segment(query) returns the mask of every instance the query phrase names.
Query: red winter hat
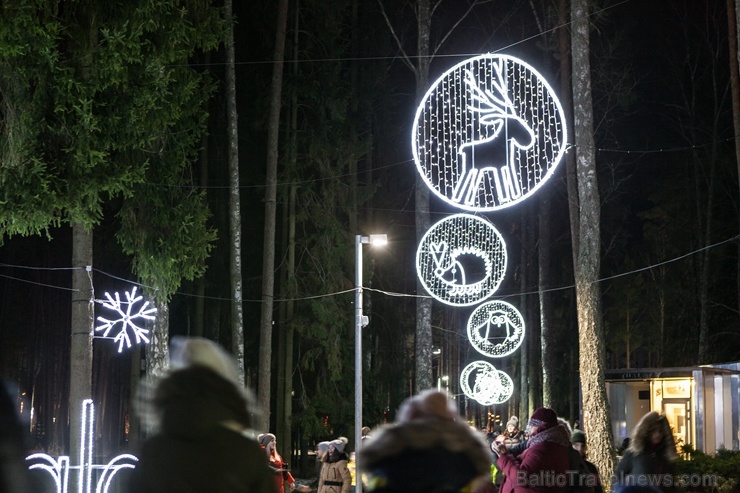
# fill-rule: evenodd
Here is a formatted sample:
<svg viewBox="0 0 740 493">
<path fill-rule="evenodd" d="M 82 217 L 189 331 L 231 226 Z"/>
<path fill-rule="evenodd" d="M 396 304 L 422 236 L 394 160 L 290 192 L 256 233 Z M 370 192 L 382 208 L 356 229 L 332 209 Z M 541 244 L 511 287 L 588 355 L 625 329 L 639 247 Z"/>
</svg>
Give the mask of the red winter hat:
<svg viewBox="0 0 740 493">
<path fill-rule="evenodd" d="M 531 416 L 528 423 L 528 428 L 532 429 L 532 434 L 535 434 L 558 425 L 557 415 L 553 409 L 543 407 L 536 410 Z"/>
</svg>

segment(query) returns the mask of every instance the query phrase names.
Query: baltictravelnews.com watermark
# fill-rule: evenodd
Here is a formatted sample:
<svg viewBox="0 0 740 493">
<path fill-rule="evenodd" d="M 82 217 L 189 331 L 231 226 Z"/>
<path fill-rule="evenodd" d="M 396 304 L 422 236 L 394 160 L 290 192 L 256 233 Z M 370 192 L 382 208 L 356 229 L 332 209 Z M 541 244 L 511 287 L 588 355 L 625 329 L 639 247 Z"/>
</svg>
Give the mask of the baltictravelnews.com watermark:
<svg viewBox="0 0 740 493">
<path fill-rule="evenodd" d="M 663 488 L 676 486 L 687 487 L 715 487 L 718 483 L 718 476 L 711 474 L 627 474 L 622 473 L 610 476 L 611 485 L 653 487 Z M 598 474 L 585 474 L 576 470 L 564 471 L 566 472 L 544 471 L 539 471 L 532 473 L 525 471 L 517 471 L 516 480 L 516 486 L 539 487 L 593 487 L 601 483 Z"/>
</svg>

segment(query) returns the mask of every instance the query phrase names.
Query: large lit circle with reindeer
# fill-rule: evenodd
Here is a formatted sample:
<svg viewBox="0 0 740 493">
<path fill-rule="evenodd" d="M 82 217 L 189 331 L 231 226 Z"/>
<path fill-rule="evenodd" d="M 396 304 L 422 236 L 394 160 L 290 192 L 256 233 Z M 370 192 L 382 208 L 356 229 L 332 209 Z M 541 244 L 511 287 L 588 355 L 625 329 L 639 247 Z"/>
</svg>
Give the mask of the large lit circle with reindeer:
<svg viewBox="0 0 740 493">
<path fill-rule="evenodd" d="M 507 401 L 513 395 L 513 382 L 510 376 L 506 373 L 497 369 L 491 364 L 485 361 L 475 361 L 466 366 L 461 373 L 460 380 L 461 389 L 465 395 L 477 401 L 482 405 L 489 405 L 500 404 Z"/>
<path fill-rule="evenodd" d="M 547 81 L 531 66 L 512 56 L 487 54 L 463 61 L 443 74 L 426 93 L 417 110 L 412 131 L 412 146 L 414 159 L 419 172 L 431 190 L 447 203 L 468 211 L 493 211 L 512 206 L 533 194 L 554 172 L 566 151 L 567 135 L 563 108 Z"/>
<path fill-rule="evenodd" d="M 506 246 L 503 238 L 497 229 L 489 222 L 483 218 L 467 214 L 456 214 L 447 217 L 433 225 L 425 234 L 421 240 L 417 250 L 416 261 L 417 275 L 421 283 L 430 295 L 442 303 L 457 306 L 467 306 L 477 304 L 491 296 L 498 289 L 506 272 L 507 260 Z"/>
<path fill-rule="evenodd" d="M 512 305 L 503 301 L 497 300 L 484 303 L 475 308 L 468 320 L 467 326 L 468 338 L 475 349 L 486 356 L 498 358 L 510 355 L 520 347 L 523 341 L 525 332 L 525 326 L 523 318 L 519 311 Z"/>
</svg>

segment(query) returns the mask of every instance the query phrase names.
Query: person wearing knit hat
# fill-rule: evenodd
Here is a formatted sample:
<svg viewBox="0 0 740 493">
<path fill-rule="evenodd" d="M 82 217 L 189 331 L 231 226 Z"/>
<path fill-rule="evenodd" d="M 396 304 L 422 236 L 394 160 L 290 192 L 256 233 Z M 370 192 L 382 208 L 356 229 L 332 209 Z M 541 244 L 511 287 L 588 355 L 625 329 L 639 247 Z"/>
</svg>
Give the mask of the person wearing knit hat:
<svg viewBox="0 0 740 493">
<path fill-rule="evenodd" d="M 496 442 L 501 442 L 510 450 L 521 443 L 524 440 L 525 436 L 524 432 L 519 429 L 519 420 L 517 416 L 512 416 L 507 423 L 506 428 L 502 433 L 495 438 Z"/>
<path fill-rule="evenodd" d="M 586 435 L 583 431 L 576 429 L 571 433 L 571 441 L 573 449 L 577 451 L 582 460 L 585 465 L 589 475 L 593 478 L 591 482 L 593 483 L 593 493 L 603 493 L 603 488 L 600 480 L 600 476 L 596 465 L 586 459 L 587 444 Z"/>
<path fill-rule="evenodd" d="M 171 341 L 171 361 L 169 373 L 156 379 L 144 380 L 152 385 L 143 384 L 140 390 L 137 410 L 149 412 L 148 418 L 158 418 L 156 431 L 146 439 L 142 446 L 137 464 L 128 477 L 127 491 L 139 493 L 169 493 L 186 491 L 194 493 L 210 493 L 216 491 L 274 493 L 274 481 L 267 460 L 251 430 L 254 411 L 252 394 L 236 379 L 236 363 L 229 353 L 212 341 L 203 338 L 173 337 Z"/>
<path fill-rule="evenodd" d="M 395 423 L 384 425 L 374 430 L 372 439 L 367 441 L 358 452 L 358 462 L 366 479 L 365 491 L 369 493 L 395 493 L 480 491 L 475 488 L 489 486 L 493 488 L 490 476 L 490 455 L 485 437 L 462 419 L 446 394 L 435 390 L 427 390 L 404 401 L 399 409 Z"/>
<path fill-rule="evenodd" d="M 568 452 L 571 448 L 569 433 L 564 426 L 558 423 L 557 414 L 551 408 L 539 408 L 531 416 L 528 422 L 527 428 L 530 434 L 527 447 L 519 456 L 512 455 L 503 444 L 498 444 L 494 451 L 498 454 L 497 465 L 504 473 L 504 479 L 499 491 L 503 493 L 530 493 L 534 490 L 542 490 L 542 485 L 530 484 L 527 478 L 538 477 L 545 473 L 558 478 L 568 478 L 566 473 L 570 464 Z M 559 482 L 552 486 L 547 488 L 548 493 L 566 493 L 567 489 L 566 485 Z"/>
<path fill-rule="evenodd" d="M 271 433 L 258 434 L 258 441 L 265 452 L 268 459 L 269 465 L 273 472 L 276 493 L 284 493 L 285 489 L 285 483 L 288 483 L 291 491 L 297 490 L 304 491 L 307 489 L 302 486 L 296 489 L 295 479 L 290 472 L 288 465 L 276 449 L 276 436 Z"/>
<path fill-rule="evenodd" d="M 345 447 L 349 440 L 343 436 L 339 438 L 328 442 L 328 449 L 323 458 L 323 463 L 319 479 L 319 483 L 317 493 L 348 493 L 350 489 L 352 479 L 348 464 L 349 458 L 345 451 Z"/>
</svg>

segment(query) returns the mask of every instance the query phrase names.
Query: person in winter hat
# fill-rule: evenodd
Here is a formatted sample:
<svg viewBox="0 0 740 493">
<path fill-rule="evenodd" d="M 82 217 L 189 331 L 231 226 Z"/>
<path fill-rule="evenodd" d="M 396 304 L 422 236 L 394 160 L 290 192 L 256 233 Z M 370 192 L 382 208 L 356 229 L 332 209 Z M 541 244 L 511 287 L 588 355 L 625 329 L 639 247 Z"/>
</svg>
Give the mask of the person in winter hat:
<svg viewBox="0 0 740 493">
<path fill-rule="evenodd" d="M 471 492 L 487 484 L 493 486 L 490 480 L 490 458 L 484 437 L 462 420 L 444 393 L 432 389 L 404 401 L 399 409 L 396 422 L 375 429 L 372 440 L 367 441 L 358 453 L 358 464 L 367 478 L 366 491 L 370 493 L 438 493 Z"/>
<path fill-rule="evenodd" d="M 571 447 L 568 430 L 558 422 L 557 414 L 551 408 L 539 408 L 531 416 L 527 425 L 527 431 L 529 435 L 527 447 L 520 455 L 515 457 L 503 444 L 499 444 L 495 451 L 499 456 L 497 462 L 498 466 L 503 472 L 505 478 L 500 488 L 500 493 L 567 493 L 567 486 L 561 482 L 555 481 L 553 485 L 545 485 L 543 481 L 532 481 L 527 479 L 534 477 L 540 479 L 545 473 L 554 477 L 568 478 L 566 472 L 569 466 L 569 458 L 568 451 Z"/>
<path fill-rule="evenodd" d="M 171 340 L 170 372 L 157 381 L 150 394 L 140 395 L 142 410 L 151 407 L 150 416 L 158 419 L 158 431 L 144 442 L 138 455 L 139 459 L 129 478 L 128 489 L 131 493 L 179 493 L 186 491 L 194 493 L 236 492 L 249 493 L 274 493 L 274 482 L 265 457 L 251 430 L 254 409 L 252 394 L 238 382 L 236 365 L 232 357 L 218 345 L 206 339 L 176 337 Z"/>
<path fill-rule="evenodd" d="M 503 442 L 509 450 L 510 449 L 522 442 L 525 439 L 524 432 L 519 429 L 519 420 L 517 416 L 512 416 L 507 423 L 506 428 L 500 435 L 496 437 L 496 441 Z"/>
<path fill-rule="evenodd" d="M 583 460 L 592 479 L 594 493 L 603 493 L 603 488 L 601 482 L 599 473 L 596 465 L 586 459 L 587 445 L 586 434 L 580 430 L 574 430 L 571 435 L 571 439 L 572 447 L 579 453 Z"/>
<path fill-rule="evenodd" d="M 275 489 L 277 493 L 284 493 L 285 489 L 285 483 L 288 483 L 291 491 L 295 490 L 304 491 L 308 489 L 302 486 L 297 489 L 295 480 L 288 468 L 288 464 L 283 459 L 276 449 L 276 436 L 271 433 L 265 433 L 258 436 L 258 441 L 265 452 L 271 469 L 272 468 L 275 485 Z"/>
<path fill-rule="evenodd" d="M 349 493 L 351 484 L 351 474 L 348 465 L 349 458 L 345 451 L 345 447 L 348 441 L 345 437 L 328 442 L 328 449 L 323 458 L 323 463 L 317 493 Z"/>
<path fill-rule="evenodd" d="M 323 456 L 327 453 L 329 446 L 329 441 L 323 441 L 316 444 L 316 478 L 315 483 L 316 487 L 321 476 L 321 471 L 323 464 Z"/>
</svg>

